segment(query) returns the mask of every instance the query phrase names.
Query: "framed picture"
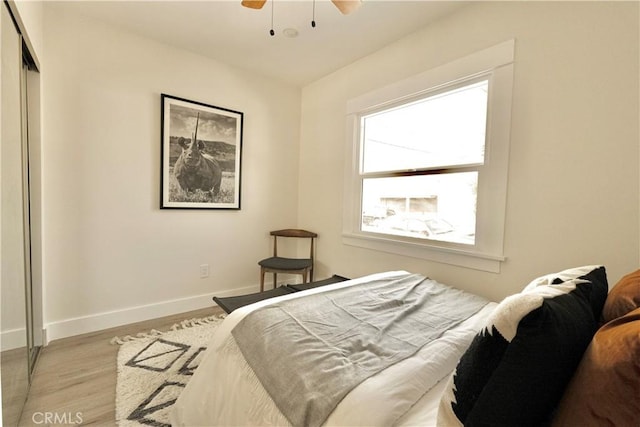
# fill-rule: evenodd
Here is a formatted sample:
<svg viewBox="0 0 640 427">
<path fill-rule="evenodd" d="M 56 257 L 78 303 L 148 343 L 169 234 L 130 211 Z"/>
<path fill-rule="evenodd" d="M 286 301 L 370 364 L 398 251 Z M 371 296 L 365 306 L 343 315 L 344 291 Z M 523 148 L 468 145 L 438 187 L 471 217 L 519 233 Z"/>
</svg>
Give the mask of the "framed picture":
<svg viewBox="0 0 640 427">
<path fill-rule="evenodd" d="M 243 128 L 243 113 L 198 102 L 162 94 L 162 131 L 161 208 L 192 209 L 240 209 L 242 136 Z"/>
</svg>

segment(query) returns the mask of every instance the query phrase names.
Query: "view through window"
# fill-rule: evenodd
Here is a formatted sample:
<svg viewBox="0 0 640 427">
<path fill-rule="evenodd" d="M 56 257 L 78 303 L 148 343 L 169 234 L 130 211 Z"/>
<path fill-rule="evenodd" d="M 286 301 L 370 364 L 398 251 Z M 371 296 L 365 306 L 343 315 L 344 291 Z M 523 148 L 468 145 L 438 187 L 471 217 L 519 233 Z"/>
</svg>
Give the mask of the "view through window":
<svg viewBox="0 0 640 427">
<path fill-rule="evenodd" d="M 361 230 L 367 232 L 471 245 L 475 245 L 478 184 L 485 159 L 485 147 L 489 78 L 469 81 L 360 116 L 361 145 L 360 149 L 361 209 Z"/>
</svg>

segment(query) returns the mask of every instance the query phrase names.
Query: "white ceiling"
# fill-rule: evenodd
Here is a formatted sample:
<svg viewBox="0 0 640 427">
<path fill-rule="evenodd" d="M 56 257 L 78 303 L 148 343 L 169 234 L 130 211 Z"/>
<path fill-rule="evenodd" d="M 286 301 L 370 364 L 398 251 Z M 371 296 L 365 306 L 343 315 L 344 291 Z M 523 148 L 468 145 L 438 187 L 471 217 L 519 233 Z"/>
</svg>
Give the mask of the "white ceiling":
<svg viewBox="0 0 640 427">
<path fill-rule="evenodd" d="M 230 64 L 301 86 L 314 81 L 415 31 L 467 4 L 462 1 L 443 1 L 365 0 L 358 10 L 349 15 L 342 15 L 329 0 L 316 0 L 315 11 L 316 28 L 311 27 L 313 0 L 268 0 L 262 10 L 253 10 L 240 6 L 240 0 L 192 1 L 84 1 L 60 2 L 61 7 L 87 15 L 141 35 Z M 288 38 L 282 33 L 285 28 L 295 28 L 298 32 L 297 38 Z M 276 35 L 270 37 L 272 3 L 274 10 L 274 28 Z"/>
</svg>

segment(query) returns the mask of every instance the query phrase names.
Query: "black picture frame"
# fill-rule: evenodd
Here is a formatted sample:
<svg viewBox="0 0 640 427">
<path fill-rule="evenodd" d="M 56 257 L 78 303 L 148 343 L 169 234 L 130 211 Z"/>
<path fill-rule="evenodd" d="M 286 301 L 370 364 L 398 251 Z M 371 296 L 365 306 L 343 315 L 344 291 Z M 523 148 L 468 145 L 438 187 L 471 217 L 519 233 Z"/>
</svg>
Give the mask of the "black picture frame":
<svg viewBox="0 0 640 427">
<path fill-rule="evenodd" d="M 160 209 L 232 209 L 239 210 L 241 206 L 241 177 L 243 126 L 244 114 L 241 112 L 165 94 L 161 94 L 161 198 Z"/>
</svg>

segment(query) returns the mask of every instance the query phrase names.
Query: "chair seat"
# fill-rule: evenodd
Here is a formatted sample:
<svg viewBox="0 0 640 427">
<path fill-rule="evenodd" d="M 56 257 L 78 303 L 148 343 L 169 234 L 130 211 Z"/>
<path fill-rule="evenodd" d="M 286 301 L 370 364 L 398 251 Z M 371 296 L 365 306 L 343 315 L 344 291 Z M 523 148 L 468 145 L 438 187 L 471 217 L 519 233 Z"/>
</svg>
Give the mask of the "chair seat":
<svg viewBox="0 0 640 427">
<path fill-rule="evenodd" d="M 312 259 L 298 259 L 278 257 L 271 257 L 266 259 L 261 260 L 258 264 L 262 267 L 270 269 L 279 270 L 301 270 L 312 267 Z"/>
</svg>

